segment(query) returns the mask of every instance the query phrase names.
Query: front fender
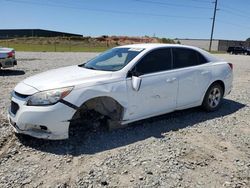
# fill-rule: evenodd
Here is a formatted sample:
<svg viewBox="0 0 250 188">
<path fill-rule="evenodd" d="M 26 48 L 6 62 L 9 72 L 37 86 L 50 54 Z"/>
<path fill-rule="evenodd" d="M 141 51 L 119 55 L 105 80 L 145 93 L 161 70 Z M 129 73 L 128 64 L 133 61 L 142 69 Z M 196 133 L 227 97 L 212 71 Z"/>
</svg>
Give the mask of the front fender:
<svg viewBox="0 0 250 188">
<path fill-rule="evenodd" d="M 120 81 L 107 84 L 102 84 L 89 87 L 75 89 L 66 97 L 63 99 L 73 104 L 78 107 L 79 107 L 87 101 L 93 98 L 100 97 L 110 97 L 112 98 L 122 105 L 124 109 L 127 109 L 128 103 L 128 97 L 127 92 L 126 81 L 124 80 L 125 81 Z"/>
</svg>

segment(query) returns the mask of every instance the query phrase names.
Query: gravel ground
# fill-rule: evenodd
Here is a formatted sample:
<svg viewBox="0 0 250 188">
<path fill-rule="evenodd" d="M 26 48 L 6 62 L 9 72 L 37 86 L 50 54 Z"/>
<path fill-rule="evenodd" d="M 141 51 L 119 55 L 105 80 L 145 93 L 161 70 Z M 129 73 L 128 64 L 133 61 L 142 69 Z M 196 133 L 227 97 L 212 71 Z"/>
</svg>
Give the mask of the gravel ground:
<svg viewBox="0 0 250 188">
<path fill-rule="evenodd" d="M 220 110 L 212 113 L 207 113 L 197 108 L 177 112 L 138 122 L 126 128 L 109 132 L 81 132 L 74 138 L 63 141 L 47 141 L 21 136 L 17 138 L 7 122 L 6 113 L 10 100 L 9 94 L 17 83 L 27 77 L 43 71 L 58 67 L 80 63 L 96 55 L 95 53 L 41 53 L 17 52 L 18 66 L 8 70 L 0 70 L 0 187 L 135 187 L 250 187 L 250 63 L 250 56 L 215 55 L 234 64 L 234 87 L 232 93 L 226 97 Z"/>
</svg>

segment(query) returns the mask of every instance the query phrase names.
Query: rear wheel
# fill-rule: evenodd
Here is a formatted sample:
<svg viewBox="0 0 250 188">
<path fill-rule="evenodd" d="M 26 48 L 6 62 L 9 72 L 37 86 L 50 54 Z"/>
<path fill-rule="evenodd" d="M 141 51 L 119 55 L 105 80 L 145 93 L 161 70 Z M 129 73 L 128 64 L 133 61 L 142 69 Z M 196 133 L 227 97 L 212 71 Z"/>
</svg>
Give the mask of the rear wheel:
<svg viewBox="0 0 250 188">
<path fill-rule="evenodd" d="M 218 83 L 214 83 L 216 84 L 211 85 L 208 89 L 206 93 L 203 101 L 202 106 L 206 111 L 214 111 L 218 109 L 221 105 L 221 104 L 223 97 L 223 90 L 222 86 Z"/>
</svg>

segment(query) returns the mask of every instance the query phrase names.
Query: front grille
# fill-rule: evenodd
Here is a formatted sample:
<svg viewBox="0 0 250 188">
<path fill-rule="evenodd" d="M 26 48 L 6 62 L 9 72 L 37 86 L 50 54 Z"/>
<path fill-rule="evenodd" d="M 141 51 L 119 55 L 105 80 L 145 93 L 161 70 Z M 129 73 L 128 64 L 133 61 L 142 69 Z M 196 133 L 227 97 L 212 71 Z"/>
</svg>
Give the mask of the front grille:
<svg viewBox="0 0 250 188">
<path fill-rule="evenodd" d="M 15 115 L 19 109 L 19 105 L 16 103 L 12 101 L 11 102 L 11 110 L 10 108 L 11 112 L 12 113 Z"/>
<path fill-rule="evenodd" d="M 28 97 L 30 95 L 19 94 L 21 93 L 15 92 L 14 92 L 17 97 L 22 98 L 24 99 Z"/>
</svg>

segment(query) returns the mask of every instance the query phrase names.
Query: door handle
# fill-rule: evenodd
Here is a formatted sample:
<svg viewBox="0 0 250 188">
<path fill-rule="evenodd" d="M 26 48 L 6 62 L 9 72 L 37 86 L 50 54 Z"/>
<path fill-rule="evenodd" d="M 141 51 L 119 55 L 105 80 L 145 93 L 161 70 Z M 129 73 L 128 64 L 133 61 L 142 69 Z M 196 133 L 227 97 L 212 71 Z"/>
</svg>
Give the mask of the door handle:
<svg viewBox="0 0 250 188">
<path fill-rule="evenodd" d="M 177 79 L 175 78 L 170 78 L 166 79 L 167 84 L 168 83 L 171 83 L 175 81 Z"/>
<path fill-rule="evenodd" d="M 204 75 L 208 74 L 210 72 L 208 71 L 202 71 L 201 74 Z"/>
</svg>

